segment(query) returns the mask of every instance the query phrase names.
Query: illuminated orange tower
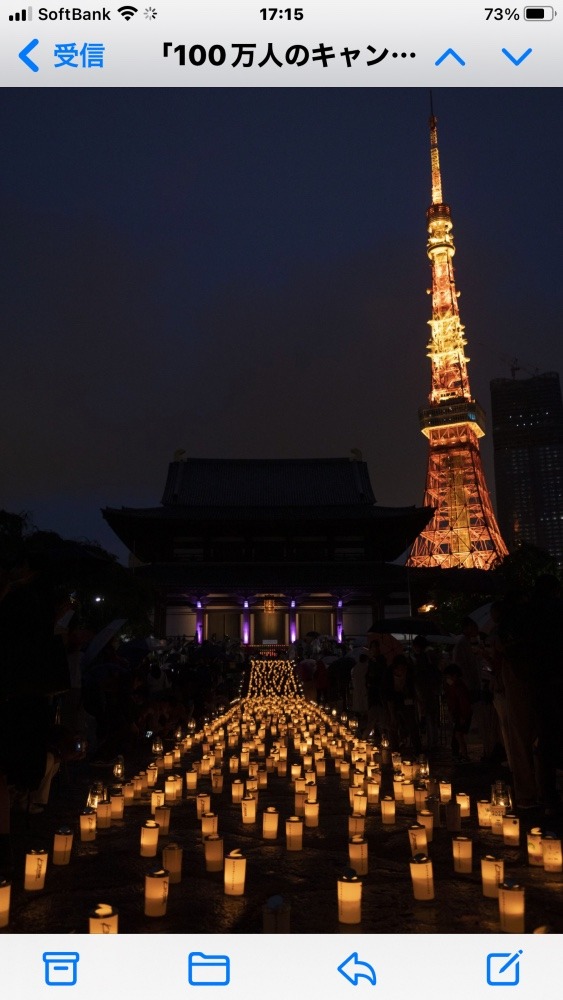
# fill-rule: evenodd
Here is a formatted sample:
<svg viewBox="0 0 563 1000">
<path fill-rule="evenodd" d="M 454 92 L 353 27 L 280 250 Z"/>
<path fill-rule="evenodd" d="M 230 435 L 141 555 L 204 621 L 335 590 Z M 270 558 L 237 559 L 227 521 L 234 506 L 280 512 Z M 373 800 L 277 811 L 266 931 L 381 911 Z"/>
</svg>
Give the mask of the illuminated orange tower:
<svg viewBox="0 0 563 1000">
<path fill-rule="evenodd" d="M 424 505 L 436 508 L 432 519 L 414 542 L 407 565 L 423 567 L 491 569 L 507 552 L 497 524 L 483 470 L 478 439 L 484 435 L 484 412 L 471 394 L 467 366 L 469 359 L 465 353 L 466 340 L 460 319 L 453 267 L 454 246 L 450 208 L 443 202 L 436 119 L 433 115 L 430 120 L 432 202 L 427 212 L 428 236 L 427 250 L 432 272 L 432 319 L 428 322 L 432 331 L 427 351 L 431 361 L 431 389 L 428 405 L 419 410 L 421 431 L 428 438 L 429 448 Z"/>
</svg>

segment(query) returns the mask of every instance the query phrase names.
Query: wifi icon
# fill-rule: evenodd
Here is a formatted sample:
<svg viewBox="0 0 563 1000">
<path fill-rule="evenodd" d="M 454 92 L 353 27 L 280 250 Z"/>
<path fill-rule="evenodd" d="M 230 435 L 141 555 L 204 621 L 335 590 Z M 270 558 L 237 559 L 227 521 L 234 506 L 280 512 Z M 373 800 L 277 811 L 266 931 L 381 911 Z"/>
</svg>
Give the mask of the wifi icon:
<svg viewBox="0 0 563 1000">
<path fill-rule="evenodd" d="M 137 13 L 138 9 L 130 5 L 126 5 L 118 8 L 118 12 L 128 21 Z"/>
</svg>

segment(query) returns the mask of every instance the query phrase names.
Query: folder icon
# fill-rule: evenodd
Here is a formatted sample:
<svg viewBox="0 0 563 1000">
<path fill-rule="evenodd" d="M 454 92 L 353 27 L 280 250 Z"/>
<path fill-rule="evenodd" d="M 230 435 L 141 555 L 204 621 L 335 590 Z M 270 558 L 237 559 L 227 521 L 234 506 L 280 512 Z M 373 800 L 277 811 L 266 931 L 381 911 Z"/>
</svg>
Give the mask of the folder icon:
<svg viewBox="0 0 563 1000">
<path fill-rule="evenodd" d="M 188 954 L 188 983 L 193 986 L 227 986 L 230 981 L 230 957 L 223 955 L 206 955 L 200 952 L 193 952 Z"/>
</svg>

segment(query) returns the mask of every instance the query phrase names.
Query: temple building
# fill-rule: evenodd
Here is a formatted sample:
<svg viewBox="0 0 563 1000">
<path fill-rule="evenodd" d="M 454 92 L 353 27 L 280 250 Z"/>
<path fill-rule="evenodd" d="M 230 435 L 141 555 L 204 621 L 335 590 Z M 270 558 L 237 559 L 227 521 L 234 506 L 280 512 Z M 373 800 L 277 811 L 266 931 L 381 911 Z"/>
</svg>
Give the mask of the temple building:
<svg viewBox="0 0 563 1000">
<path fill-rule="evenodd" d="M 131 554 L 136 573 L 146 577 L 155 585 L 155 633 L 164 636 L 182 635 L 221 639 L 225 635 L 251 645 L 286 645 L 311 631 L 333 636 L 365 635 L 374 616 L 380 616 L 387 593 L 396 586 L 396 568 L 386 565 L 401 556 L 432 517 L 431 508 L 377 506 L 366 465 L 354 452 L 352 458 L 220 460 L 176 457 L 170 464 L 161 505 L 153 508 L 107 508 L 101 513 Z"/>
</svg>

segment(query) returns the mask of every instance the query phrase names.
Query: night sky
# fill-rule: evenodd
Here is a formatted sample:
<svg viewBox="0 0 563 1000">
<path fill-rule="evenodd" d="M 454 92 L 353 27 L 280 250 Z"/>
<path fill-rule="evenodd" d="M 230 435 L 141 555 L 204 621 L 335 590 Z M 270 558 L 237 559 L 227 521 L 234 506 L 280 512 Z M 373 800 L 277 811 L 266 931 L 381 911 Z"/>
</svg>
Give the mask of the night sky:
<svg viewBox="0 0 563 1000">
<path fill-rule="evenodd" d="M 425 353 L 430 309 L 425 214 L 430 197 L 427 91 L 310 89 L 106 90 L 4 90 L 0 118 L 4 154 L 0 167 L 0 234 L 2 351 L 0 403 L 0 508 L 31 511 L 34 524 L 69 537 L 94 539 L 122 556 L 124 551 L 99 514 L 102 506 L 154 506 L 160 502 L 168 464 L 178 447 L 193 456 L 227 458 L 346 456 L 358 447 L 368 463 L 377 501 L 390 506 L 422 503 L 427 450 L 416 416 L 430 389 L 430 365 Z M 445 200 L 452 206 L 461 315 L 469 338 L 471 388 L 489 412 L 489 379 L 508 375 L 515 355 L 524 369 L 563 371 L 561 250 L 562 232 L 563 95 L 560 90 L 435 90 Z M 482 445 L 490 488 L 493 484 L 491 428 Z"/>
</svg>

